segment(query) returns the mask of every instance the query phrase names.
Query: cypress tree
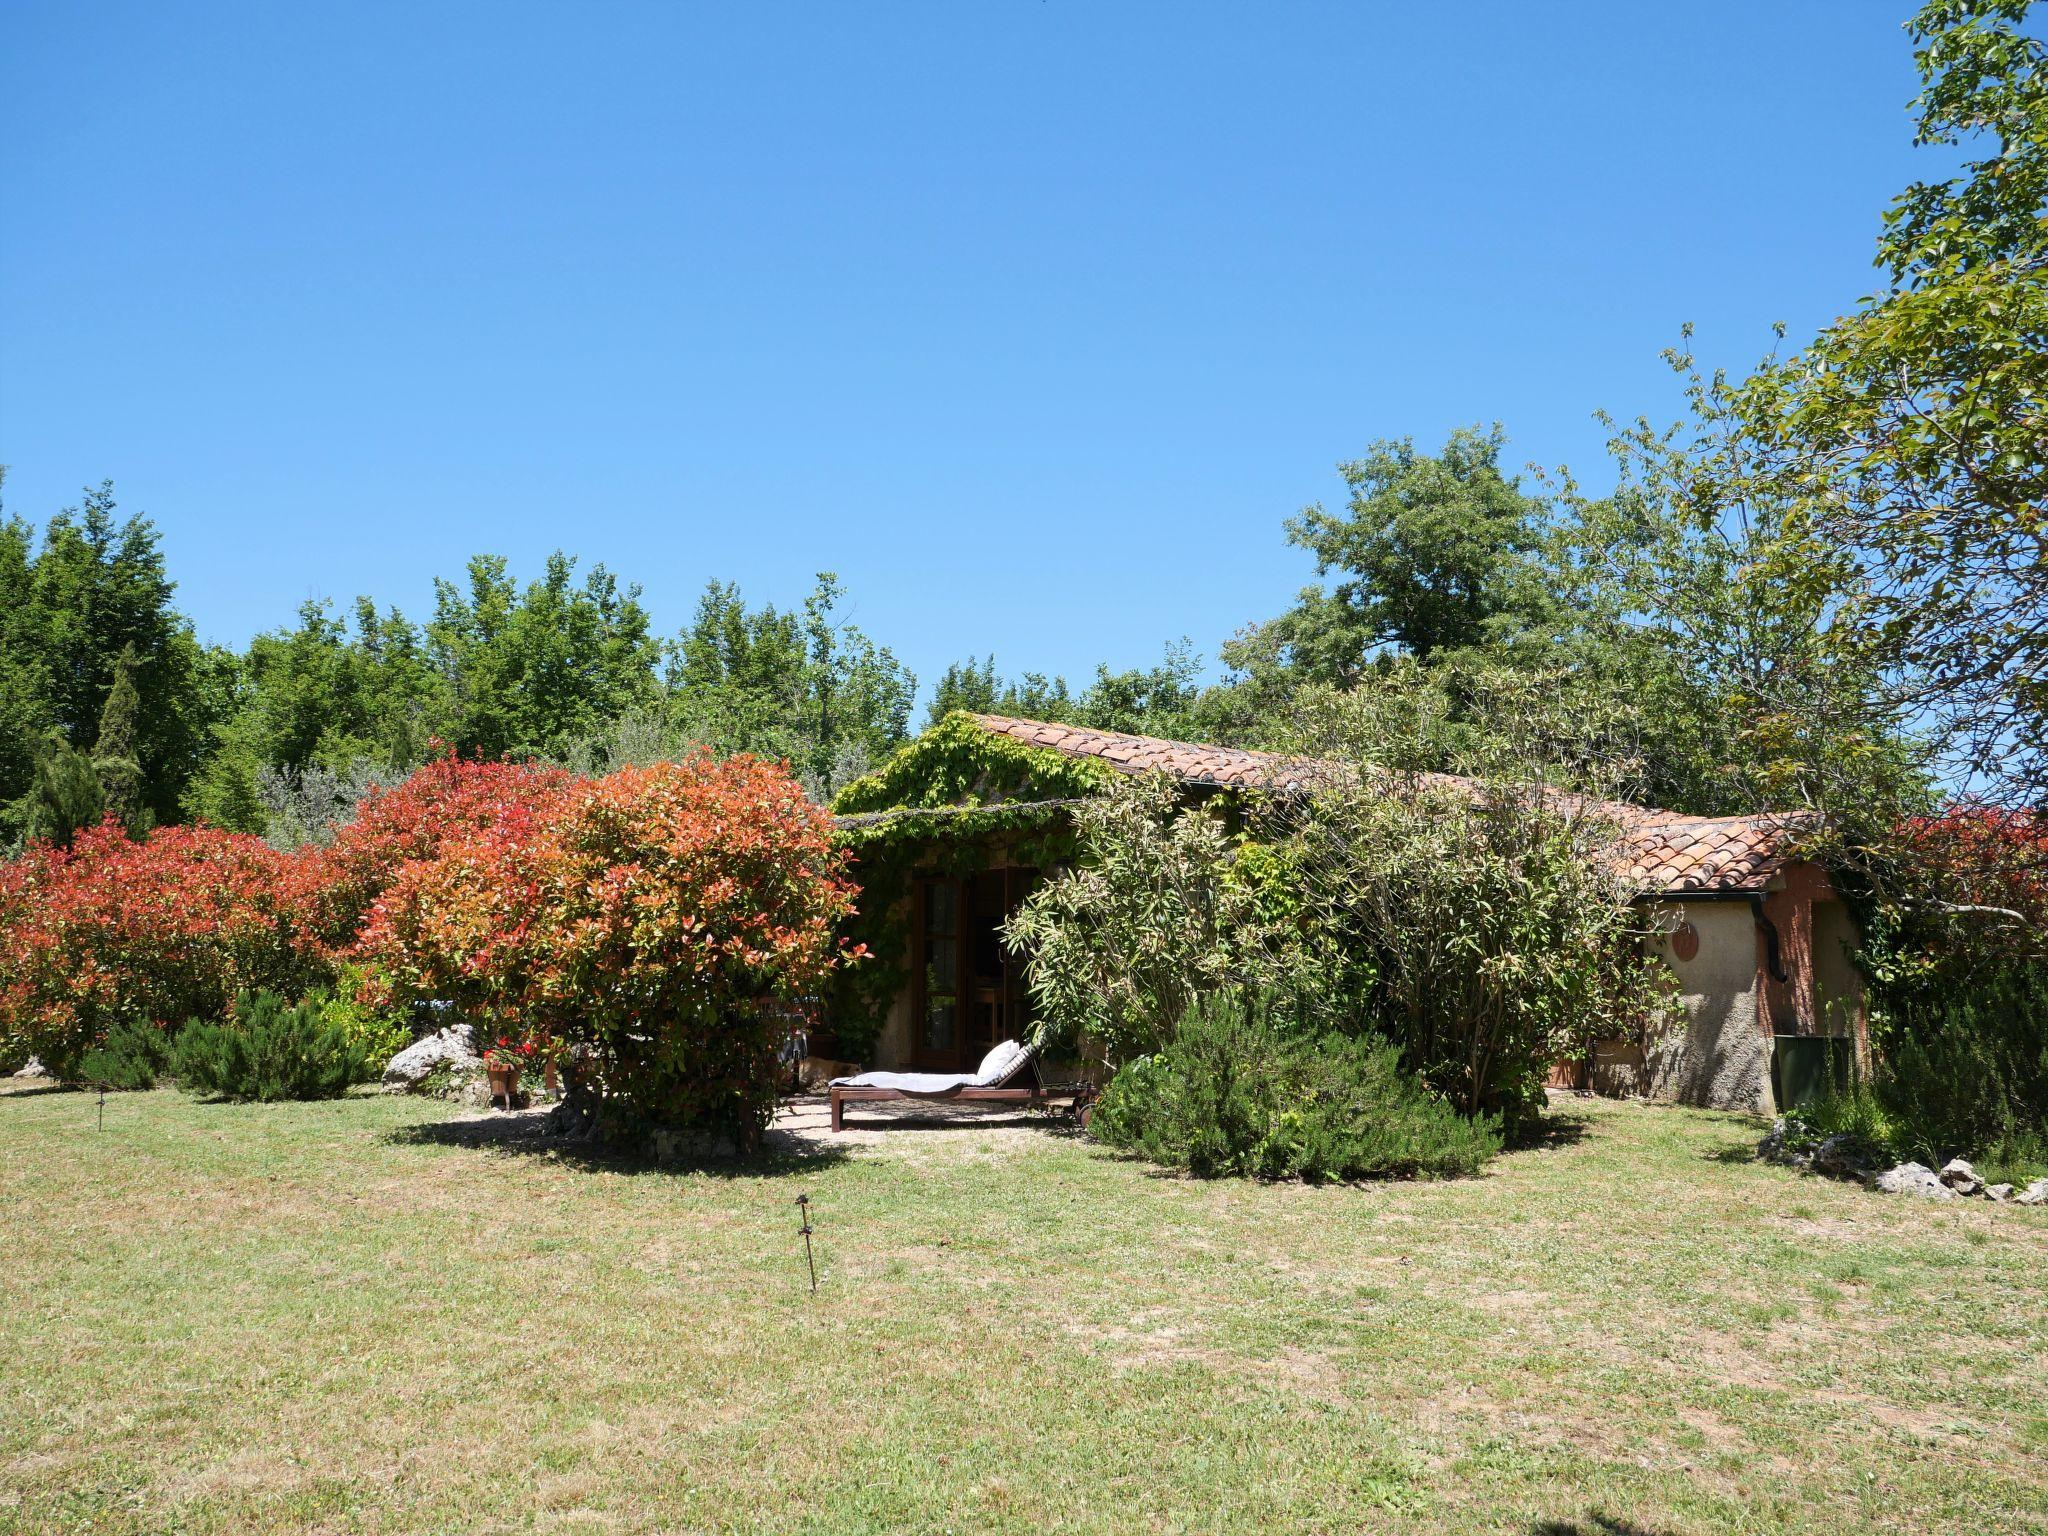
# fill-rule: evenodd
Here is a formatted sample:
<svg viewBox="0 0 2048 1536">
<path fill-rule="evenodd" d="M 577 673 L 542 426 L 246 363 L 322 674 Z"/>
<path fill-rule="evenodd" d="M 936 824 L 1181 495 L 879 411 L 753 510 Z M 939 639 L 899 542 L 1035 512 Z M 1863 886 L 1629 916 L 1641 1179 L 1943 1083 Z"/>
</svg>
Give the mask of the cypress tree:
<svg viewBox="0 0 2048 1536">
<path fill-rule="evenodd" d="M 125 647 L 119 656 L 100 719 L 99 734 L 91 765 L 97 779 L 103 811 L 113 814 L 132 834 L 146 830 L 146 814 L 142 801 L 142 773 L 137 750 L 137 720 L 141 701 L 134 679 L 139 660 L 132 644 Z"/>
</svg>

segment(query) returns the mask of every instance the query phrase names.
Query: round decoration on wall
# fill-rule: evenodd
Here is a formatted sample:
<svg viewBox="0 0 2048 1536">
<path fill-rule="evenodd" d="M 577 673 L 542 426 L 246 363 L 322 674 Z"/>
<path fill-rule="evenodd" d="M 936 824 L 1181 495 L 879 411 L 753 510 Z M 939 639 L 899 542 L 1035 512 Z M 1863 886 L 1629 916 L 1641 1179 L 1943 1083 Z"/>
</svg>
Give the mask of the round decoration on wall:
<svg viewBox="0 0 2048 1536">
<path fill-rule="evenodd" d="M 1699 932 L 1691 922 L 1682 922 L 1672 933 L 1670 941 L 1673 957 L 1682 962 L 1689 962 L 1697 956 L 1699 948 Z"/>
</svg>

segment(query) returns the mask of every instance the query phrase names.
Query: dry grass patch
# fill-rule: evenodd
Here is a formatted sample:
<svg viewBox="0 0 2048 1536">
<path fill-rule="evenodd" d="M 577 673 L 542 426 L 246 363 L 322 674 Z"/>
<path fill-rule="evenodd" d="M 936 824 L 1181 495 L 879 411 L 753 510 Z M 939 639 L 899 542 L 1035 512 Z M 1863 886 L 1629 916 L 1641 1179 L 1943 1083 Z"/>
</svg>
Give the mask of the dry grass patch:
<svg viewBox="0 0 2048 1536">
<path fill-rule="evenodd" d="M 794 1126 L 765 1165 L 671 1173 L 546 1156 L 418 1102 L 364 1096 L 325 1105 L 213 1106 L 162 1093 L 112 1099 L 102 1134 L 83 1095 L 0 1093 L 0 1186 L 10 1245 L 0 1272 L 0 1532 L 994 1531 L 1977 1532 L 2048 1531 L 2048 1213 L 1896 1201 L 1730 1158 L 1758 1129 L 1738 1117 L 1600 1104 L 1570 1105 L 1574 1133 L 1465 1182 L 1325 1189 L 1185 1182 L 1031 1124 L 872 1129 L 837 1140 Z M 823 1284 L 810 1296 L 791 1200 L 812 1194 Z"/>
</svg>

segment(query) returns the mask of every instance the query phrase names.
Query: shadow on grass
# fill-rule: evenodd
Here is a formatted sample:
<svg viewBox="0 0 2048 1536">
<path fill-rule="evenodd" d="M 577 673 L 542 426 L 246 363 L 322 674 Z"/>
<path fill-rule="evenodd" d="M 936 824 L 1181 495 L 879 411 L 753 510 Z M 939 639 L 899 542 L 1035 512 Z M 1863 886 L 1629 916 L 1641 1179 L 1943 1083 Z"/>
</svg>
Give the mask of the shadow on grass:
<svg viewBox="0 0 2048 1536">
<path fill-rule="evenodd" d="M 1736 1144 L 1701 1153 L 1702 1159 L 1728 1165 L 1746 1165 L 1760 1162 L 1755 1147 L 1742 1144 Z"/>
<path fill-rule="evenodd" d="M 1591 1119 L 1587 1116 L 1551 1110 L 1543 1114 L 1531 1125 L 1522 1130 L 1505 1148 L 1508 1153 L 1556 1149 L 1575 1145 L 1588 1139 L 1592 1133 Z"/>
<path fill-rule="evenodd" d="M 28 1079 L 17 1082 L 10 1081 L 0 1093 L 0 1102 L 15 1098 L 27 1098 L 59 1093 L 71 1093 L 86 1092 L 83 1088 L 72 1084 L 51 1080 Z"/>
<path fill-rule="evenodd" d="M 1664 1536 L 1657 1529 L 1594 1511 L 1584 1520 L 1542 1520 L 1531 1526 L 1529 1536 Z"/>
<path fill-rule="evenodd" d="M 963 1117 L 941 1117 L 929 1114 L 887 1115 L 865 1114 L 858 1117 L 850 1113 L 843 1118 L 845 1132 L 903 1132 L 910 1133 L 1015 1130 L 1035 1131 L 1053 1138 L 1075 1140 L 1085 1138 L 1085 1133 L 1079 1124 L 1063 1116 L 1016 1114 L 986 1115 L 978 1119 Z"/>
<path fill-rule="evenodd" d="M 521 1113 L 433 1122 L 403 1127 L 389 1133 L 386 1140 L 401 1145 L 461 1147 L 506 1156 L 532 1156 L 594 1172 L 665 1176 L 701 1174 L 734 1179 L 790 1176 L 811 1173 L 847 1160 L 847 1150 L 770 1132 L 760 1149 L 749 1155 L 659 1159 L 570 1135 L 551 1134 L 546 1115 Z"/>
</svg>

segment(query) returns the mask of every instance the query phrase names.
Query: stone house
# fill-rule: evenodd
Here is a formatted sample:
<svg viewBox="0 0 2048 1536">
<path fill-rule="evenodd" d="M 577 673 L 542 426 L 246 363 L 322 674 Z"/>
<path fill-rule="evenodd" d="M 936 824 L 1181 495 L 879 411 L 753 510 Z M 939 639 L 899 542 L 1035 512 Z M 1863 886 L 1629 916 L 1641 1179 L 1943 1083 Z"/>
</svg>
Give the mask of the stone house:
<svg viewBox="0 0 2048 1536">
<path fill-rule="evenodd" d="M 990 715 L 953 715 L 836 803 L 841 834 L 859 850 L 889 835 L 896 878 L 871 887 L 884 986 L 865 1059 L 877 1067 L 934 1071 L 968 1071 L 995 1042 L 1027 1033 L 1031 1010 L 1020 963 L 1004 951 L 996 930 L 1058 857 L 1047 853 L 1075 801 L 1115 775 L 1165 774 L 1194 799 L 1304 789 L 1331 766 L 1270 754 Z M 1566 1066 L 1552 1080 L 1715 1107 L 1768 1111 L 1774 1106 L 1774 1061 L 1788 1054 L 1787 1040 L 1833 1037 L 1862 1050 L 1862 984 L 1850 957 L 1858 938 L 1853 920 L 1820 866 L 1799 854 L 1801 819 L 1777 816 L 1711 818 L 1603 802 L 1598 813 L 1621 830 L 1612 858 L 1659 931 L 1656 950 L 1672 967 L 1684 1007 L 1684 1029 L 1643 1053 L 1617 1043 L 1598 1046 L 1590 1062 Z"/>
</svg>

